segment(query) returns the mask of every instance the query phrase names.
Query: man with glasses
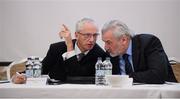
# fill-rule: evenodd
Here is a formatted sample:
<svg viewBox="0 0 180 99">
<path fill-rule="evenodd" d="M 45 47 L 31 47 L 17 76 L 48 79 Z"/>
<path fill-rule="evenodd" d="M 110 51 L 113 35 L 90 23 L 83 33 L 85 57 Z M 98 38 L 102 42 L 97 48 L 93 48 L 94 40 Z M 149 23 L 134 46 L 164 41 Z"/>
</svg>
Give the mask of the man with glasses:
<svg viewBox="0 0 180 99">
<path fill-rule="evenodd" d="M 59 34 L 60 37 L 65 39 L 65 42 L 59 42 L 51 45 L 46 57 L 45 57 L 43 61 L 42 60 L 43 69 L 42 73 L 45 74 L 49 74 L 50 78 L 57 79 L 62 81 L 66 81 L 68 78 L 83 77 L 87 77 L 92 76 L 92 78 L 95 74 L 95 64 L 97 60 L 98 57 L 106 57 L 106 54 L 96 43 L 97 38 L 99 34 L 98 32 L 98 28 L 94 21 L 92 19 L 86 18 L 84 18 L 79 21 L 78 21 L 76 25 L 75 40 L 72 40 L 71 34 L 69 29 L 64 25 L 62 25 L 62 28 Z"/>
<path fill-rule="evenodd" d="M 64 25 L 62 25 L 62 29 L 59 33 L 60 38 L 64 38 L 65 40 L 64 42 L 60 42 L 52 44 L 51 44 L 46 56 L 43 60 L 42 63 L 42 74 L 47 74 L 49 75 L 51 79 L 60 80 L 60 82 L 81 83 L 94 83 L 95 71 L 95 64 L 97 60 L 98 57 L 102 57 L 102 58 L 106 57 L 106 54 L 100 46 L 96 44 L 96 41 L 99 34 L 98 32 L 98 28 L 94 21 L 91 19 L 87 18 L 83 18 L 77 22 L 76 27 L 75 38 L 77 39 L 72 40 L 71 34 L 69 29 Z M 23 76 L 25 75 L 17 75 L 11 80 L 15 83 L 25 83 L 25 79 L 21 79 L 26 77 Z M 86 79 L 89 77 L 91 79 Z"/>
</svg>

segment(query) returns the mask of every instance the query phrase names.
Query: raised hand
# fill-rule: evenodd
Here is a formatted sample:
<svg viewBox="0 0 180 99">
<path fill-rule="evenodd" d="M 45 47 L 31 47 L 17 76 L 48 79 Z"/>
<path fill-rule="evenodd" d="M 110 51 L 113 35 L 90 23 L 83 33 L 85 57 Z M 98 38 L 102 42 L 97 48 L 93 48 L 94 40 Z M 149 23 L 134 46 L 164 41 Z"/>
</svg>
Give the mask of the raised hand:
<svg viewBox="0 0 180 99">
<path fill-rule="evenodd" d="M 67 26 L 66 26 L 63 24 L 60 32 L 59 33 L 60 38 L 64 38 L 66 43 L 67 49 L 67 51 L 72 51 L 73 50 L 73 46 L 72 39 L 70 31 Z"/>
<path fill-rule="evenodd" d="M 71 34 L 69 29 L 67 28 L 68 27 L 63 24 L 61 28 L 61 31 L 59 33 L 60 38 L 65 38 L 66 39 L 71 38 Z"/>
</svg>

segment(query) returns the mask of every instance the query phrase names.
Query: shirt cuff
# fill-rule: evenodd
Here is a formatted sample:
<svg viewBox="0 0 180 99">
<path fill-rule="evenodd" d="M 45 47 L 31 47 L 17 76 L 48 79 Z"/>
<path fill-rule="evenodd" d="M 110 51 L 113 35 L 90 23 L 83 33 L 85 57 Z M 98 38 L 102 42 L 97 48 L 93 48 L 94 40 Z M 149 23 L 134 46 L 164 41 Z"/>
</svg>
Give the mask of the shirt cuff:
<svg viewBox="0 0 180 99">
<path fill-rule="evenodd" d="M 62 56 L 64 61 L 74 56 L 75 56 L 75 51 L 74 50 L 72 51 L 63 53 Z"/>
</svg>

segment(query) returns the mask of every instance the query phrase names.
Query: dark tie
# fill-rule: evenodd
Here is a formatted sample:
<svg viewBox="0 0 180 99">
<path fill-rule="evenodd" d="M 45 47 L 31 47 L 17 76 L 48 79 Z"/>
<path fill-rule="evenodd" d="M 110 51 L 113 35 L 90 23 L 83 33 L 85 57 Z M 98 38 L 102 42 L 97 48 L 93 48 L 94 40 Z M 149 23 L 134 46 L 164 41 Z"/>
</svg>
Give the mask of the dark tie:
<svg viewBox="0 0 180 99">
<path fill-rule="evenodd" d="M 78 53 L 78 61 L 79 61 L 86 55 L 84 53 L 80 53 L 79 55 Z"/>
<path fill-rule="evenodd" d="M 129 55 L 128 54 L 124 54 L 123 57 L 123 58 L 125 62 L 125 68 L 126 74 L 128 74 L 132 72 L 133 72 L 131 64 L 128 58 Z"/>
</svg>

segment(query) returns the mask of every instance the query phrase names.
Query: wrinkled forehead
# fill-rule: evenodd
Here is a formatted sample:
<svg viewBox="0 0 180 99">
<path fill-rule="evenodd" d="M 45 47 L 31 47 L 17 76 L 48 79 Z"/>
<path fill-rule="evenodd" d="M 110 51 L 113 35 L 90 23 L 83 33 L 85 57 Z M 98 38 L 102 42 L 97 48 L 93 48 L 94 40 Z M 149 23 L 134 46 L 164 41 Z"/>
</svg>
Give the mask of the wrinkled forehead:
<svg viewBox="0 0 180 99">
<path fill-rule="evenodd" d="M 102 34 L 102 40 L 105 41 L 115 39 L 113 33 L 113 31 L 109 30 L 107 31 Z"/>
<path fill-rule="evenodd" d="M 86 22 L 81 26 L 80 31 L 89 32 L 93 32 L 97 33 L 98 32 L 98 28 L 94 23 L 90 22 Z"/>
</svg>

